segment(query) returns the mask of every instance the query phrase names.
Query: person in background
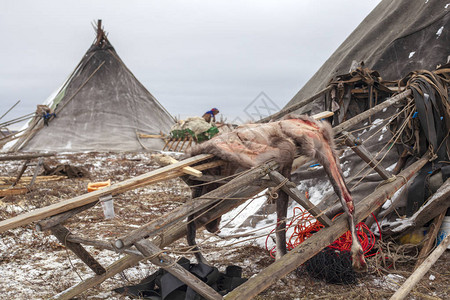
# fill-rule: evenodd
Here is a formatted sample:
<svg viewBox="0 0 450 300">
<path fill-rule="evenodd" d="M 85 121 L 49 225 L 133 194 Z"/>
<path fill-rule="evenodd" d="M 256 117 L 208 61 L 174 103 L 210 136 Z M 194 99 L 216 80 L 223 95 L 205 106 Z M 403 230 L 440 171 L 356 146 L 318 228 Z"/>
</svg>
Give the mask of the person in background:
<svg viewBox="0 0 450 300">
<path fill-rule="evenodd" d="M 211 110 L 206 112 L 202 117 L 204 118 L 206 122 L 210 123 L 212 120 L 212 122 L 216 122 L 215 116 L 219 113 L 219 110 L 216 108 L 212 108 Z"/>
</svg>

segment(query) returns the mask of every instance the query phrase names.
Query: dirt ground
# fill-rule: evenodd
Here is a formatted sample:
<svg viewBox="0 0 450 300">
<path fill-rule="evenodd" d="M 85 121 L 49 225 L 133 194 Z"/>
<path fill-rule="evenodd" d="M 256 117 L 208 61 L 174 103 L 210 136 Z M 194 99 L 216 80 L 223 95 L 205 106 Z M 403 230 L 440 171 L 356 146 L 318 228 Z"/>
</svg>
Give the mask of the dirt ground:
<svg viewBox="0 0 450 300">
<path fill-rule="evenodd" d="M 37 232 L 33 223 L 0 234 L 0 299 L 47 299 L 94 275 L 92 271 L 47 231 Z M 68 153 L 44 159 L 46 166 L 52 168 L 61 165 L 69 165 L 81 168 L 86 174 L 80 178 L 68 178 L 55 181 L 36 182 L 27 194 L 10 196 L 0 198 L 0 221 L 25 212 L 42 207 L 86 193 L 88 183 L 110 180 L 113 184 L 156 169 L 158 165 L 150 159 L 150 153 Z M 383 253 L 388 264 L 382 266 L 379 260 L 373 259 L 369 260 L 369 273 L 358 275 L 356 284 L 344 285 L 329 284 L 313 278 L 301 267 L 284 278 L 256 297 L 260 299 L 388 299 L 412 272 L 418 250 L 413 247 L 406 248 L 394 243 L 390 253 Z M 91 239 L 110 241 L 152 220 L 169 212 L 190 198 L 190 190 L 180 179 L 174 179 L 129 191 L 114 197 L 115 219 L 104 220 L 102 209 L 99 204 L 90 209 L 71 218 L 64 224 L 72 233 Z M 240 246 L 233 245 L 218 252 L 216 248 L 204 249 L 206 258 L 222 272 L 230 264 L 241 266 L 243 270 L 243 277 L 248 278 L 258 273 L 273 262 L 267 251 L 251 243 L 246 243 Z M 450 251 L 446 251 L 410 294 L 407 299 L 450 299 Z M 141 262 L 137 266 L 128 269 L 79 295 L 77 299 L 128 299 L 112 291 L 116 287 L 138 283 L 142 279 L 159 269 L 148 262 Z M 87 246 L 87 250 L 105 267 L 124 256 L 122 254 Z M 23 163 L 22 161 L 0 162 L 0 176 L 16 177 Z M 23 176 L 33 176 L 34 166 L 29 166 Z M 179 247 L 185 245 L 185 239 L 180 239 L 172 247 Z M 211 237 L 205 232 L 199 232 L 199 239 Z M 193 261 L 193 256 L 185 256 Z"/>
</svg>

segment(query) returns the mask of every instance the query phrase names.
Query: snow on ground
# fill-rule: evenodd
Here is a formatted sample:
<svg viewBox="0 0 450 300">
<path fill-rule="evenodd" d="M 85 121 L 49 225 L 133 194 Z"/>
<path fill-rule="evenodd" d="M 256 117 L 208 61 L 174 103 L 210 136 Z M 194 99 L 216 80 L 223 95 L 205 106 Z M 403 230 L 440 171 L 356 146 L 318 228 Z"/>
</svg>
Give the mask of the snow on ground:
<svg viewBox="0 0 450 300">
<path fill-rule="evenodd" d="M 0 234 L 0 299 L 47 299 L 92 276 L 92 271 L 48 232 L 37 232 L 34 228 L 34 223 Z M 10 196 L 0 199 L 0 219 L 9 218 L 19 213 L 74 197 L 85 193 L 88 182 L 111 180 L 113 184 L 155 169 L 157 165 L 151 161 L 149 154 L 127 153 L 122 154 L 108 153 L 68 153 L 57 157 L 44 160 L 50 165 L 69 164 L 87 169 L 90 173 L 89 178 L 66 179 L 61 181 L 36 183 L 35 188 L 26 195 Z M 99 204 L 64 224 L 75 234 L 97 240 L 110 241 L 169 212 L 190 198 L 190 189 L 178 179 L 174 179 L 114 196 L 115 218 L 111 220 L 104 220 Z M 226 265 L 235 264 L 243 268 L 244 276 L 248 278 L 258 273 L 273 262 L 265 248 L 266 237 L 275 226 L 276 214 L 268 213 L 252 225 L 245 222 L 268 201 L 263 191 L 259 196 L 223 216 L 221 233 L 217 236 L 199 229 L 198 241 L 201 246 L 207 240 L 212 247 L 205 246 L 202 250 L 209 261 L 222 270 Z M 401 283 L 405 279 L 389 274 L 381 276 L 367 275 L 360 278 L 357 286 L 336 286 L 312 279 L 305 274 L 293 272 L 274 284 L 256 299 L 311 299 L 317 296 L 326 299 L 350 299 L 355 297 L 375 299 L 389 298 L 393 291 L 390 281 Z M 147 261 L 134 266 L 80 295 L 78 299 L 127 299 L 113 292 L 113 288 L 136 283 L 159 269 Z M 302 193 L 307 191 L 312 202 L 317 204 L 333 188 L 325 177 L 319 181 L 303 182 L 298 187 Z M 87 250 L 105 267 L 125 256 L 119 253 L 86 246 Z M 445 287 L 448 283 L 441 273 L 433 271 L 435 278 L 432 282 L 434 296 L 445 298 Z M 20 162 L 0 163 L 0 175 L 13 177 L 21 166 Z M 182 238 L 165 250 L 170 251 L 186 245 L 186 239 Z M 288 218 L 292 216 L 295 202 L 289 208 Z M 427 275 L 425 284 L 429 289 L 431 282 Z M 448 265 L 441 263 L 439 268 L 448 270 Z M 268 238 L 268 247 L 273 246 L 273 239 Z M 31 170 L 27 170 L 25 175 L 29 177 Z M 188 259 L 194 260 L 191 254 Z"/>
</svg>

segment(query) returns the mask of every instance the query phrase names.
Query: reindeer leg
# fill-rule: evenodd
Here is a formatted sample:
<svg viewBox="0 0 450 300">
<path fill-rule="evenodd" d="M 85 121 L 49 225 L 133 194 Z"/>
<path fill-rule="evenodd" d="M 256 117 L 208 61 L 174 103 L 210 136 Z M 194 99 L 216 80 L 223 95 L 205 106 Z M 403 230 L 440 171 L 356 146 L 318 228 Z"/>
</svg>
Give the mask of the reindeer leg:
<svg viewBox="0 0 450 300">
<path fill-rule="evenodd" d="M 206 259 L 203 256 L 200 251 L 200 250 L 197 245 L 195 240 L 196 234 L 196 225 L 194 219 L 194 215 L 190 215 L 188 218 L 187 231 L 187 240 L 188 244 L 194 252 L 197 262 L 200 263 L 208 264 Z"/>
<path fill-rule="evenodd" d="M 367 271 L 367 265 L 365 260 L 364 255 L 363 249 L 360 243 L 357 235 L 356 228 L 354 221 L 354 211 L 350 212 L 346 201 L 341 197 L 339 197 L 345 213 L 347 214 L 347 219 L 352 238 L 351 254 L 352 258 L 352 266 L 354 270 L 358 272 L 362 272 Z"/>
<path fill-rule="evenodd" d="M 358 239 L 354 222 L 354 205 L 353 200 L 343 178 L 339 163 L 339 160 L 328 143 L 322 138 L 322 142 L 316 157 L 323 166 L 335 191 L 339 198 L 348 219 L 349 229 L 352 235 L 352 246 L 351 248 L 352 264 L 354 270 L 360 272 L 366 271 L 367 267 L 364 257 L 362 247 Z"/>
<path fill-rule="evenodd" d="M 288 194 L 283 191 L 284 190 L 279 190 L 278 197 L 276 201 L 277 211 L 277 215 L 276 238 L 276 259 L 279 259 L 287 253 L 286 242 L 286 221 L 287 213 L 289 198 Z M 281 172 L 286 178 L 290 179 L 292 161 L 290 161 L 286 166 L 282 168 Z"/>
<path fill-rule="evenodd" d="M 286 221 L 288 201 L 288 195 L 283 191 L 279 191 L 278 197 L 276 201 L 277 211 L 276 239 L 276 258 L 277 260 L 287 253 L 286 244 Z"/>
</svg>

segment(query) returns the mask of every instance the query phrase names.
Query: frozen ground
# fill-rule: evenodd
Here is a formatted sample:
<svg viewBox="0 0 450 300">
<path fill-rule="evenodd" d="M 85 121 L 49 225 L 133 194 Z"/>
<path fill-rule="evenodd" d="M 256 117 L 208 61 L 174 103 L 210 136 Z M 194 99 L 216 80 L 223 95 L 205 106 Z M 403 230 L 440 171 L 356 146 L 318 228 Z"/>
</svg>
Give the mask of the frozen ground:
<svg viewBox="0 0 450 300">
<path fill-rule="evenodd" d="M 92 271 L 73 254 L 63 246 L 48 232 L 36 232 L 34 223 L 0 234 L 0 299 L 47 299 L 93 275 Z M 0 201 L 0 219 L 6 219 L 21 213 L 77 196 L 86 192 L 88 182 L 111 180 L 113 184 L 155 169 L 157 166 L 146 153 L 84 153 L 72 154 L 68 153 L 44 160 L 47 165 L 53 167 L 60 164 L 68 164 L 84 168 L 90 173 L 89 178 L 68 179 L 52 182 L 42 182 L 35 184 L 32 191 L 24 195 L 3 197 Z M 116 218 L 105 221 L 100 204 L 71 219 L 64 225 L 74 233 L 94 239 L 108 241 L 169 212 L 190 198 L 190 189 L 178 178 L 124 193 L 114 198 Z M 199 240 L 203 245 L 203 250 L 208 260 L 222 272 L 227 265 L 234 264 L 243 267 L 244 277 L 252 277 L 274 261 L 265 249 L 266 237 L 276 220 L 275 216 L 269 215 L 253 227 L 241 227 L 242 223 L 267 200 L 262 194 L 252 201 L 224 216 L 222 224 L 228 224 L 217 237 L 202 230 L 199 234 Z M 408 253 L 401 253 L 405 256 L 393 267 L 377 272 L 372 268 L 371 273 L 359 276 L 356 285 L 334 285 L 313 279 L 301 269 L 288 275 L 256 298 L 261 299 L 388 299 L 396 289 L 411 273 L 415 261 L 408 259 Z M 78 299 L 125 299 L 125 297 L 110 291 L 114 288 L 135 283 L 157 270 L 150 262 L 142 262 L 80 295 Z M 419 284 L 409 299 L 449 299 L 449 251 L 447 251 Z M 86 247 L 91 254 L 105 267 L 121 258 L 123 254 Z M 22 162 L 0 162 L 0 176 L 16 176 Z M 325 185 L 309 190 L 312 200 L 316 201 L 331 187 Z M 166 250 L 174 251 L 185 245 L 185 239 L 181 239 Z M 31 175 L 32 167 L 24 174 Z M 228 238 L 240 234 L 241 238 Z M 301 190 L 307 186 L 301 185 Z"/>
</svg>

